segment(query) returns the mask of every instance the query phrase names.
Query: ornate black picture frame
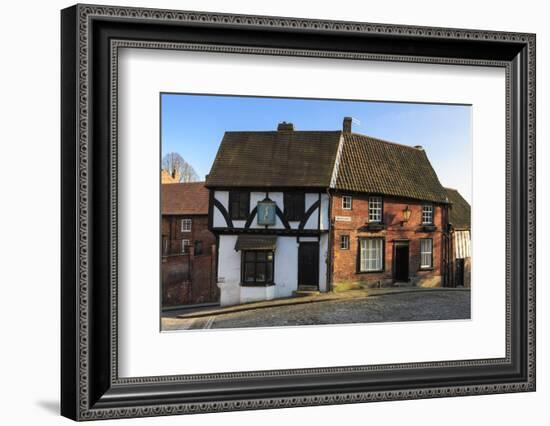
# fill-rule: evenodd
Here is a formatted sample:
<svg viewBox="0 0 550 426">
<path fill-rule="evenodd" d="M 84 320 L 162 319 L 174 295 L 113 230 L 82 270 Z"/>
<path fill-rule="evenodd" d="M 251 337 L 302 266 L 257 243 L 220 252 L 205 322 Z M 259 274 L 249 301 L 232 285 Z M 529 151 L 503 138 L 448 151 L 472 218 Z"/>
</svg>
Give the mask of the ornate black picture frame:
<svg viewBox="0 0 550 426">
<path fill-rule="evenodd" d="M 531 34 L 254 16 L 83 5 L 77 5 L 61 11 L 62 43 L 62 148 L 62 272 L 61 295 L 62 339 L 61 414 L 75 420 L 148 416 L 439 397 L 527 391 L 535 391 L 535 35 Z M 506 183 L 506 354 L 505 358 L 421 363 L 354 366 L 327 366 L 323 368 L 177 376 L 119 378 L 117 363 L 117 234 L 116 208 L 118 196 L 117 177 L 117 51 L 121 47 L 152 48 L 300 56 L 503 67 L 506 71 L 507 146 Z"/>
</svg>

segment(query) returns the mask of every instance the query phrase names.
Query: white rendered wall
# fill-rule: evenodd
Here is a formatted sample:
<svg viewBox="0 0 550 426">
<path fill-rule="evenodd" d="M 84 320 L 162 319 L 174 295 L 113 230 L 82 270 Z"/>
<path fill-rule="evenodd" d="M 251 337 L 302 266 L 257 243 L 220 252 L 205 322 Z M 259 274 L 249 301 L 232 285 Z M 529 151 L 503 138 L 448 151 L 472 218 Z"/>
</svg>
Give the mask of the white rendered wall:
<svg viewBox="0 0 550 426">
<path fill-rule="evenodd" d="M 267 300 L 271 300 L 276 297 L 276 293 L 275 286 L 240 286 L 240 303 L 247 303 L 257 301 Z"/>
<path fill-rule="evenodd" d="M 320 230 L 329 230 L 329 198 L 328 194 L 324 193 L 322 194 L 321 195 L 321 204 L 320 225 Z"/>
<path fill-rule="evenodd" d="M 237 236 L 231 235 L 221 235 L 219 239 L 218 264 L 218 285 L 220 289 L 220 304 L 223 306 L 231 305 L 240 303 L 240 297 L 241 253 L 235 250 L 235 244 L 237 240 Z"/>
<path fill-rule="evenodd" d="M 296 237 L 283 237 L 279 236 L 277 239 L 277 243 L 275 255 L 275 260 L 274 281 L 276 284 L 276 297 L 287 297 L 292 296 L 292 292 L 297 290 L 298 262 L 298 246 Z"/>
<path fill-rule="evenodd" d="M 213 211 L 213 227 L 228 227 L 225 219 L 219 210 L 215 205 Z M 222 204 L 226 210 L 228 210 L 229 198 L 229 191 L 214 191 L 214 198 Z"/>
<path fill-rule="evenodd" d="M 319 289 L 322 293 L 327 291 L 327 270 L 328 248 L 328 233 L 325 233 L 320 236 L 319 247 Z"/>
</svg>

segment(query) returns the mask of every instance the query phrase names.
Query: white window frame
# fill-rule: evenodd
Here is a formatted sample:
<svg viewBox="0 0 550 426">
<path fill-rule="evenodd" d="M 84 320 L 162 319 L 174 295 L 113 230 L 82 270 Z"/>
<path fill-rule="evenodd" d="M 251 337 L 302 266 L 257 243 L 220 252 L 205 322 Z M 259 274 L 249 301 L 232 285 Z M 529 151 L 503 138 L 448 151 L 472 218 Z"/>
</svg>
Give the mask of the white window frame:
<svg viewBox="0 0 550 426">
<path fill-rule="evenodd" d="M 352 205 L 353 201 L 352 196 L 347 195 L 343 195 L 345 196 L 342 196 L 342 209 L 345 210 L 352 210 Z M 349 203 L 349 207 L 348 205 Z"/>
<path fill-rule="evenodd" d="M 346 234 L 342 234 L 340 240 L 340 249 L 343 250 L 349 250 L 350 246 L 350 236 Z"/>
<path fill-rule="evenodd" d="M 425 225 L 432 225 L 433 223 L 434 209 L 432 204 L 423 204 L 422 209 L 422 224 Z"/>
<path fill-rule="evenodd" d="M 383 207 L 383 202 L 382 197 L 376 196 L 372 196 L 368 198 L 368 223 L 382 223 Z"/>
<path fill-rule="evenodd" d="M 189 239 L 182 239 L 181 242 L 181 253 L 183 254 L 187 254 L 189 253 L 190 241 Z"/>
<path fill-rule="evenodd" d="M 181 220 L 181 232 L 191 232 L 192 228 L 192 220 L 193 219 L 187 218 Z"/>
<path fill-rule="evenodd" d="M 359 241 L 359 256 L 360 254 L 359 269 L 360 272 L 382 272 L 384 269 L 384 240 L 381 238 L 361 238 Z"/>
<path fill-rule="evenodd" d="M 420 269 L 433 269 L 433 238 L 421 238 L 420 241 Z M 429 241 L 429 247 L 425 246 Z"/>
</svg>

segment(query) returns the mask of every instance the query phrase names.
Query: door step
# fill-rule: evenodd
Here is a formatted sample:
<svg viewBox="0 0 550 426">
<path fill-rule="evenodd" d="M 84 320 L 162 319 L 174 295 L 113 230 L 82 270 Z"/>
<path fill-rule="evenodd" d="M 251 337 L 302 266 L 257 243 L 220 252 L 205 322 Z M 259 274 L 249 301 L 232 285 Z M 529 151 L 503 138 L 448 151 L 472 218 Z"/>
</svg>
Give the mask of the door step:
<svg viewBox="0 0 550 426">
<path fill-rule="evenodd" d="M 413 282 L 409 281 L 396 281 L 393 283 L 393 287 L 414 287 L 414 286 Z"/>
<path fill-rule="evenodd" d="M 319 288 L 316 286 L 300 285 L 297 290 L 293 292 L 294 297 L 299 297 L 316 295 L 320 294 Z"/>
</svg>

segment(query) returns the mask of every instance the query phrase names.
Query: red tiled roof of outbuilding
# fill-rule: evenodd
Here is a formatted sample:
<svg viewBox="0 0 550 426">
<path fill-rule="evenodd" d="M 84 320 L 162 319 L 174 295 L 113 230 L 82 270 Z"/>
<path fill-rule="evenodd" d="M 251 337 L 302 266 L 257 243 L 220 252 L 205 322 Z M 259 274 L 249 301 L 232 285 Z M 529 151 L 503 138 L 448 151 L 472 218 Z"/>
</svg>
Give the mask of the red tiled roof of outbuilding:
<svg viewBox="0 0 550 426">
<path fill-rule="evenodd" d="M 205 182 L 191 182 L 189 183 L 173 183 L 161 185 L 161 213 L 164 215 L 208 215 L 209 190 L 204 186 Z"/>
</svg>

